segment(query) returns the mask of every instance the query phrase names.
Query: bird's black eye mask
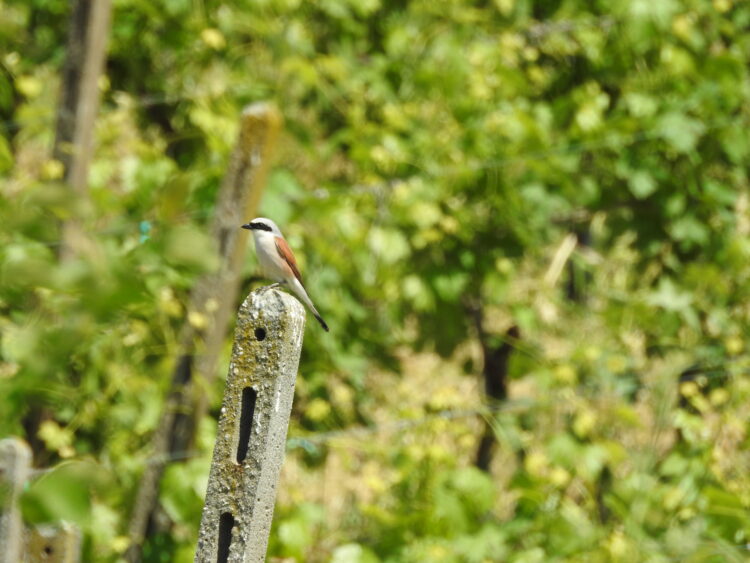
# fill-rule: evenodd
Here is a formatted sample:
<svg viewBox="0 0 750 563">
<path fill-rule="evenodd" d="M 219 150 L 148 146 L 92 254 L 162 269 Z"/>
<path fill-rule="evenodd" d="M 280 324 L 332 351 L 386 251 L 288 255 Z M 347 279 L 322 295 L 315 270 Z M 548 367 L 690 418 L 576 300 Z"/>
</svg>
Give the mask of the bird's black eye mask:
<svg viewBox="0 0 750 563">
<path fill-rule="evenodd" d="M 269 232 L 272 232 L 272 228 L 268 225 L 260 222 L 247 223 L 249 224 L 242 225 L 242 229 L 243 228 L 250 230 L 261 230 Z"/>
</svg>

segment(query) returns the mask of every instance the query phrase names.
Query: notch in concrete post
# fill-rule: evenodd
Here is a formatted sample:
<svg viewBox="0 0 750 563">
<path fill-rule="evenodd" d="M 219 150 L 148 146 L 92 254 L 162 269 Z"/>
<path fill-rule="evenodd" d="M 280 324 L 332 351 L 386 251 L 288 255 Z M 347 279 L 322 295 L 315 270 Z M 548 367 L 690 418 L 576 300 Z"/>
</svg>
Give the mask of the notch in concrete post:
<svg viewBox="0 0 750 563">
<path fill-rule="evenodd" d="M 14 438 L 8 438 L 0 441 L 0 506 L 2 510 L 0 517 L 0 563 L 15 563 L 23 560 L 23 524 L 18 504 L 19 499 L 29 475 L 31 460 L 31 451 L 28 445 L 20 439 Z"/>
<path fill-rule="evenodd" d="M 304 307 L 291 295 L 279 291 L 262 289 L 253 292 L 245 299 L 239 311 L 232 355 L 221 412 L 195 558 L 195 562 L 264 562 L 275 503 L 277 484 L 283 458 L 305 323 Z"/>
</svg>

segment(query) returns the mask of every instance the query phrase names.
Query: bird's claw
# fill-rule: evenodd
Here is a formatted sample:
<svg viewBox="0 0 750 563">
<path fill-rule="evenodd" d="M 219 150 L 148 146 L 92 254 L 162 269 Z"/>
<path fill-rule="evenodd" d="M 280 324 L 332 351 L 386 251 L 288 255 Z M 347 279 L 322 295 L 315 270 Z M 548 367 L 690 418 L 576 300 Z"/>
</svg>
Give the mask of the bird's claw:
<svg viewBox="0 0 750 563">
<path fill-rule="evenodd" d="M 267 286 L 265 286 L 259 289 L 259 293 L 263 294 L 264 293 L 269 290 L 280 286 L 282 284 L 278 283 L 274 283 Z"/>
</svg>

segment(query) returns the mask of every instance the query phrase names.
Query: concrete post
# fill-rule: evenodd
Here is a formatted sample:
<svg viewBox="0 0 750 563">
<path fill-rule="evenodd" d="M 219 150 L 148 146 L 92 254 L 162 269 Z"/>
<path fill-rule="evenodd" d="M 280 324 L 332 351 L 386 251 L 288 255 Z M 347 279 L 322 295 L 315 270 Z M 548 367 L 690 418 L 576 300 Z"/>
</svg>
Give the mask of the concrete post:
<svg viewBox="0 0 750 563">
<path fill-rule="evenodd" d="M 2 510 L 0 517 L 0 563 L 15 563 L 22 559 L 23 549 L 24 530 L 18 503 L 19 496 L 22 492 L 29 474 L 32 454 L 29 446 L 21 440 L 16 438 L 8 438 L 0 441 L 0 506 Z"/>
<path fill-rule="evenodd" d="M 239 311 L 232 355 L 219 423 L 195 558 L 195 562 L 264 562 L 275 502 L 277 482 L 284 455 L 286 438 L 304 330 L 305 312 L 301 304 L 291 295 L 278 291 L 261 289 L 253 292 L 246 298 Z"/>
<path fill-rule="evenodd" d="M 26 561 L 31 562 L 64 563 L 79 563 L 81 552 L 81 532 L 77 527 L 67 523 L 63 523 L 59 525 L 44 525 L 31 528 L 28 533 Z"/>
</svg>

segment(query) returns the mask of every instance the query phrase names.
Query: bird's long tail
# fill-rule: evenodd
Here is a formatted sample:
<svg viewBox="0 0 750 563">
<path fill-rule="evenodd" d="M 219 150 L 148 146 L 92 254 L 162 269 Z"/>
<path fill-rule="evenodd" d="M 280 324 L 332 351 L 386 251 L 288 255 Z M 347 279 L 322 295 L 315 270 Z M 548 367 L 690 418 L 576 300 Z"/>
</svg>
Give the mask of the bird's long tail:
<svg viewBox="0 0 750 563">
<path fill-rule="evenodd" d="M 291 288 L 304 304 L 306 304 L 322 327 L 327 332 L 329 331 L 329 327 L 320 315 L 308 295 L 303 285 L 299 281 L 295 279 L 291 286 Z"/>
</svg>

